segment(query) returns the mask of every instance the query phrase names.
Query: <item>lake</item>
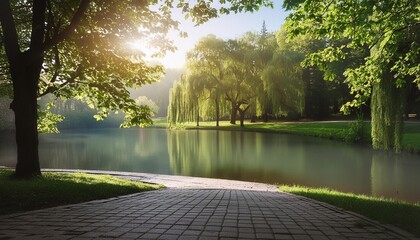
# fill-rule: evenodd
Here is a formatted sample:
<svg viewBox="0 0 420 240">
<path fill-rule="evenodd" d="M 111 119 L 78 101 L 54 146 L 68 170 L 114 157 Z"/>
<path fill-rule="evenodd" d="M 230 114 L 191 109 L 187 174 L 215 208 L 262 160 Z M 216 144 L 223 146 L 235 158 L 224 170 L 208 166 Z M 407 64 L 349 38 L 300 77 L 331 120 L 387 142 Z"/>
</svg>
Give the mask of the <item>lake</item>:
<svg viewBox="0 0 420 240">
<path fill-rule="evenodd" d="M 170 130 L 154 128 L 133 129 L 98 129 L 63 131 L 59 134 L 40 134 L 40 150 L 41 168 L 89 169 L 151 173 L 233 179 L 278 184 L 296 184 L 317 187 L 327 187 L 347 192 L 363 193 L 368 195 L 390 197 L 413 202 L 420 202 L 420 155 L 404 153 L 398 154 L 376 151 L 364 146 L 352 145 L 320 138 L 285 134 L 205 130 Z M 14 137 L 11 133 L 3 133 L 0 137 L 0 165 L 12 167 L 16 164 Z"/>
</svg>

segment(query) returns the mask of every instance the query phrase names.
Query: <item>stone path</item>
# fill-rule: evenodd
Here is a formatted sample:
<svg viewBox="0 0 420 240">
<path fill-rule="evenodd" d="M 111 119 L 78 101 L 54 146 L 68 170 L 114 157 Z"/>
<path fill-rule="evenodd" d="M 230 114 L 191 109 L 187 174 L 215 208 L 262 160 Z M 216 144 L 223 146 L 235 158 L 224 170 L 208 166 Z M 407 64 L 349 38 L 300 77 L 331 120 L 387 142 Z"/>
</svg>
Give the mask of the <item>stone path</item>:
<svg viewBox="0 0 420 240">
<path fill-rule="evenodd" d="M 335 239 L 417 239 L 411 235 L 398 229 L 383 225 L 338 208 L 302 197 L 280 192 L 270 185 L 234 181 L 146 174 L 115 173 L 119 176 L 135 179 L 146 179 L 150 182 L 166 183 L 170 187 L 162 190 L 141 193 L 115 198 L 22 213 L 18 214 L 0 216 L 0 240 L 7 239 L 137 239 Z"/>
</svg>

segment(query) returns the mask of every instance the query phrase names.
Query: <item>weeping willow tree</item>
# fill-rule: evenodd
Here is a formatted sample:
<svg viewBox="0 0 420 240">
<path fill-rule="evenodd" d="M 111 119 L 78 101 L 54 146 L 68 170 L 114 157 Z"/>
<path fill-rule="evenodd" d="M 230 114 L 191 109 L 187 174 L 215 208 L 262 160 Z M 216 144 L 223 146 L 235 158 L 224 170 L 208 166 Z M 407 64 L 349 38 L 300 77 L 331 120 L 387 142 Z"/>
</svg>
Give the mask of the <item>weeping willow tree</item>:
<svg viewBox="0 0 420 240">
<path fill-rule="evenodd" d="M 174 87 L 170 91 L 170 101 L 168 109 L 168 121 L 170 125 L 177 124 L 175 123 L 189 122 L 194 121 L 197 114 L 197 110 L 195 108 L 195 102 L 194 96 L 190 93 L 187 79 L 186 75 L 182 75 L 179 81 L 174 81 Z"/>
<path fill-rule="evenodd" d="M 384 66 L 381 72 L 380 80 L 373 84 L 371 99 L 372 124 L 372 146 L 376 149 L 394 149 L 398 151 L 402 148 L 401 144 L 402 138 L 401 134 L 403 127 L 403 117 L 406 93 L 404 86 L 396 86 L 394 77 L 388 66 Z M 371 51 L 378 51 L 376 48 Z"/>
<path fill-rule="evenodd" d="M 304 107 L 304 87 L 302 77 L 302 67 L 299 65 L 303 58 L 303 54 L 293 51 L 283 50 L 275 53 L 273 58 L 263 72 L 262 77 L 264 83 L 264 87 L 268 97 L 271 99 L 273 114 L 277 116 L 283 116 L 295 118 L 302 115 Z"/>
</svg>

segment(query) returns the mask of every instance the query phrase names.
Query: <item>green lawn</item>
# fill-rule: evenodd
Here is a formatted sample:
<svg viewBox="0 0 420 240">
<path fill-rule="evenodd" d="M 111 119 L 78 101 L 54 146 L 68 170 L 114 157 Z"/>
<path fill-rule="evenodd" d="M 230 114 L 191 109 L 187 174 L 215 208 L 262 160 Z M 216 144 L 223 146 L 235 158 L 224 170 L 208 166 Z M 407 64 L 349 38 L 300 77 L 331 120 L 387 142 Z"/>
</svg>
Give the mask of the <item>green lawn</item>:
<svg viewBox="0 0 420 240">
<path fill-rule="evenodd" d="M 371 197 L 367 196 L 340 192 L 323 188 L 313 188 L 298 186 L 291 186 L 283 185 L 279 187 L 282 191 L 300 195 L 337 206 L 341 208 L 355 212 L 368 217 L 368 218 L 376 220 L 382 223 L 391 224 L 399 227 L 419 236 L 420 236 L 420 204 L 412 204 L 395 200 Z"/>
<path fill-rule="evenodd" d="M 109 198 L 138 192 L 158 189 L 164 186 L 131 181 L 106 175 L 99 175 L 80 173 L 71 173 L 71 174 L 47 172 L 42 174 L 42 176 L 29 180 L 18 180 L 11 177 L 13 171 L 9 169 L 0 169 L 0 214 L 5 214 L 69 204 L 78 203 L 92 200 Z"/>
<path fill-rule="evenodd" d="M 182 123 L 175 126 L 171 126 L 171 128 L 192 129 L 215 129 L 224 130 L 247 131 L 270 132 L 278 132 L 296 134 L 327 138 L 341 141 L 352 142 L 352 138 L 348 136 L 353 123 L 354 122 L 335 122 L 331 121 L 319 122 L 275 122 L 263 123 L 259 122 L 255 123 L 246 123 L 244 128 L 239 127 L 239 123 L 235 125 L 230 124 L 229 121 L 221 121 L 219 127 L 215 127 L 215 121 L 209 122 L 200 122 L 200 126 L 198 128 L 195 122 Z M 403 142 L 402 140 L 403 149 L 407 151 L 420 152 L 420 122 L 407 122 L 404 126 Z M 369 122 L 365 122 L 363 126 L 363 141 L 366 145 L 370 143 L 370 135 L 371 127 Z M 159 118 L 155 126 L 162 127 L 166 127 L 167 125 L 165 118 Z"/>
</svg>

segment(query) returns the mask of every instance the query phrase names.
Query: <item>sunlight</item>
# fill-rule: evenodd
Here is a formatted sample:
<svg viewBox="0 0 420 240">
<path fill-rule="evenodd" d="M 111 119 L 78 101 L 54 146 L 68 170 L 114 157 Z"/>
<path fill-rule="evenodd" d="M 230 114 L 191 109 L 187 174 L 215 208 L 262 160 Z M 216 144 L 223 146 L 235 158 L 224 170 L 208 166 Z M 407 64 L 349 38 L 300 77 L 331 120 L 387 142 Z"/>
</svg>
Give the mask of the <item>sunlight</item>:
<svg viewBox="0 0 420 240">
<path fill-rule="evenodd" d="M 154 56 L 159 52 L 156 48 L 152 47 L 147 40 L 139 39 L 127 42 L 127 46 L 135 53 L 141 56 L 143 60 L 151 64 L 160 64 L 167 68 L 179 68 L 183 66 L 185 62 L 185 57 L 183 52 L 168 52 L 165 56 L 161 57 Z"/>
<path fill-rule="evenodd" d="M 129 47 L 131 49 L 142 56 L 143 57 L 147 60 L 147 58 L 151 58 L 154 53 L 153 49 L 151 48 L 149 42 L 142 39 L 137 39 L 132 41 L 127 42 L 127 44 Z"/>
</svg>

